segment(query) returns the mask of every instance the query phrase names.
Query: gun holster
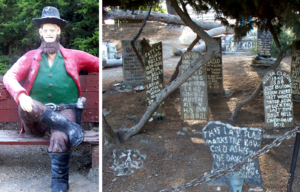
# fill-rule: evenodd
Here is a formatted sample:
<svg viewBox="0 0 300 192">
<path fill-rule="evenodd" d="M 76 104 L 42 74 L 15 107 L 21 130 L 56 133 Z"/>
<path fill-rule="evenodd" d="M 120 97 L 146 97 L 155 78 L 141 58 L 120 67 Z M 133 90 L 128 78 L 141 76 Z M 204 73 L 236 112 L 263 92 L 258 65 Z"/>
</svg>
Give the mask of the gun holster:
<svg viewBox="0 0 300 192">
<path fill-rule="evenodd" d="M 85 97 L 80 97 L 82 98 L 78 98 L 75 109 L 76 121 L 76 123 L 80 125 L 81 123 L 82 114 L 83 108 L 83 104 L 85 103 L 86 99 Z"/>
<path fill-rule="evenodd" d="M 75 107 L 75 113 L 76 119 L 76 123 L 80 125 L 81 123 L 82 114 L 83 108 L 81 108 Z"/>
</svg>

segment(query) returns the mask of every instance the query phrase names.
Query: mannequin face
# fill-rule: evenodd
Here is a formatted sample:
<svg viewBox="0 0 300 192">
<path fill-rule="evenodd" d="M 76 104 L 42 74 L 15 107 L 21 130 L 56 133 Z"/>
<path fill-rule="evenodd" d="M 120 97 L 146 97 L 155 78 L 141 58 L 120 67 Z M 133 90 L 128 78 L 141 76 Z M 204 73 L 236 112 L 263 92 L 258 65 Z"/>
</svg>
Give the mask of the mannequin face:
<svg viewBox="0 0 300 192">
<path fill-rule="evenodd" d="M 50 43 L 55 41 L 58 34 L 59 35 L 61 33 L 60 26 L 59 28 L 56 24 L 52 24 L 48 23 L 47 24 L 43 24 L 43 25 L 39 30 L 40 35 L 44 37 L 45 42 Z"/>
</svg>

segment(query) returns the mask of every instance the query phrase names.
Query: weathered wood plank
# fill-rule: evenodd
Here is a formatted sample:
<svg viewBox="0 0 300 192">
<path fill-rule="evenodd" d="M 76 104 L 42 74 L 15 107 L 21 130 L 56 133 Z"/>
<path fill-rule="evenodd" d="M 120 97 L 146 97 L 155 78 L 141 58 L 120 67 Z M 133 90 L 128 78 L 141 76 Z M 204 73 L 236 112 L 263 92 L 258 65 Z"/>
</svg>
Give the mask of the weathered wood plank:
<svg viewBox="0 0 300 192">
<path fill-rule="evenodd" d="M 28 137 L 24 134 L 19 134 L 19 132 L 18 131 L 10 130 L 0 130 L 0 145 L 49 145 L 49 138 L 32 138 Z M 99 144 L 99 132 L 93 131 L 86 131 L 84 132 L 85 138 L 82 144 L 92 144 L 96 145 Z"/>
<path fill-rule="evenodd" d="M 83 110 L 82 117 L 82 122 L 99 122 L 99 112 L 98 108 L 97 110 L 93 110 L 87 109 L 85 110 Z"/>
<path fill-rule="evenodd" d="M 97 75 L 82 75 L 81 74 L 80 79 L 82 90 L 82 96 L 86 98 L 86 102 L 84 105 L 84 109 L 82 117 L 82 122 L 99 122 L 99 76 Z M 20 119 L 17 110 L 17 105 L 11 96 L 4 87 L 2 79 L 3 79 L 3 76 L 0 76 L 0 122 L 20 122 Z"/>
<path fill-rule="evenodd" d="M 85 104 L 84 105 L 85 109 L 98 109 L 99 107 L 99 77 L 96 75 L 89 75 L 85 76 L 80 76 L 81 85 L 82 89 L 82 96 L 86 98 L 87 99 Z M 0 76 L 0 88 L 1 92 L 0 99 L 0 110 L 11 109 L 17 109 L 17 105 L 11 96 L 5 88 L 3 85 L 3 91 L 1 88 L 2 80 L 2 76 Z"/>
<path fill-rule="evenodd" d="M 19 117 L 17 109 L 13 110 L 0 110 L 0 122 L 21 122 L 20 118 Z M 82 119 L 82 123 L 91 122 L 99 122 L 99 110 L 95 110 L 85 109 L 83 110 Z M 0 102 L 1 104 L 1 100 Z"/>
<path fill-rule="evenodd" d="M 81 88 L 82 86 L 82 91 L 85 92 L 89 91 L 90 92 L 92 91 L 99 92 L 99 75 L 95 74 L 90 74 L 92 75 L 81 75 L 79 76 L 80 80 Z M 0 89 L 5 89 L 5 88 L 3 84 L 3 76 L 0 76 Z"/>
<path fill-rule="evenodd" d="M 0 110 L 0 122 L 21 122 L 20 117 L 19 117 L 17 109 L 13 109 L 15 110 Z M 0 102 L 1 104 L 1 100 Z"/>
<path fill-rule="evenodd" d="M 99 93 L 97 92 L 82 92 L 82 96 L 86 98 L 86 103 L 84 104 L 84 108 L 87 109 L 98 109 L 99 107 Z M 6 90 L 2 90 L 2 92 L 6 92 L 7 98 L 8 99 L 1 100 L 1 94 L 0 97 L 0 110 L 15 109 L 15 110 L 17 109 L 17 105 L 13 99 Z M 4 95 L 3 93 L 2 95 Z"/>
<path fill-rule="evenodd" d="M 84 108 L 87 109 L 97 109 L 98 111 L 99 107 L 99 93 L 97 92 L 82 92 L 82 96 L 86 98 L 86 103 L 84 103 Z"/>
<path fill-rule="evenodd" d="M 95 74 L 96 75 L 82 75 L 78 76 L 80 77 L 80 81 L 82 92 L 99 92 L 99 75 Z"/>
</svg>

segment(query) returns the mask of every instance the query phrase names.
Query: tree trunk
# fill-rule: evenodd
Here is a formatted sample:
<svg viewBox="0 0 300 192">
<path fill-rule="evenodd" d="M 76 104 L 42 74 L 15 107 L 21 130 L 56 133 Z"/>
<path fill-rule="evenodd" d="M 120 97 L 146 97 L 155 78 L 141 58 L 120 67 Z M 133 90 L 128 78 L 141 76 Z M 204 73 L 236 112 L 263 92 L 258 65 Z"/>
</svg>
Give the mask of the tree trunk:
<svg viewBox="0 0 300 192">
<path fill-rule="evenodd" d="M 230 123 L 233 125 L 235 125 L 236 119 L 241 108 L 252 101 L 253 100 L 254 100 L 262 89 L 262 81 L 259 86 L 257 88 L 252 94 L 250 97 L 245 100 L 242 101 L 237 103 L 233 114 L 229 119 Z M 273 39 L 275 43 L 276 47 L 280 53 L 279 57 L 277 59 L 272 67 L 270 67 L 270 70 L 276 69 L 280 64 L 282 60 L 286 55 L 286 52 L 282 51 L 280 44 L 278 40 L 278 37 L 273 28 L 271 24 L 269 27 L 269 29 L 273 37 Z"/>
<path fill-rule="evenodd" d="M 102 59 L 102 67 L 107 68 L 122 66 L 123 64 L 122 59 Z"/>
<path fill-rule="evenodd" d="M 175 10 L 172 6 L 170 1 L 168 0 L 166 0 L 166 3 L 167 11 L 169 15 L 173 15 L 178 16 L 177 12 Z M 165 28 L 179 28 L 183 25 L 171 24 L 170 23 L 166 25 Z"/>
<path fill-rule="evenodd" d="M 126 10 L 128 11 L 120 10 L 111 10 L 113 11 L 104 12 L 102 16 L 106 19 L 115 19 L 134 20 L 144 20 L 146 17 L 148 13 L 147 11 L 132 11 Z M 148 19 L 150 21 L 159 21 L 165 23 L 177 24 L 182 25 L 186 25 L 180 18 L 179 16 L 172 15 L 155 12 L 152 11 Z M 195 23 L 201 27 L 202 29 L 207 30 L 215 28 L 220 27 L 223 25 L 219 23 L 207 22 L 205 22 L 193 19 L 192 19 Z"/>
<path fill-rule="evenodd" d="M 224 26 L 216 28 L 206 31 L 207 33 L 208 34 L 213 37 L 214 36 L 222 34 L 234 34 L 234 30 L 226 27 Z M 199 41 L 200 45 L 195 46 L 192 50 L 193 51 L 203 52 L 206 51 L 206 46 L 204 41 Z M 187 51 L 187 48 L 181 49 L 179 49 L 175 47 L 173 49 L 173 54 L 176 56 L 180 56 Z"/>
<path fill-rule="evenodd" d="M 169 82 L 170 83 L 178 76 L 179 72 L 179 67 L 181 66 L 182 62 L 182 58 L 181 58 L 176 67 L 174 73 L 173 73 Z M 191 51 L 197 42 L 198 42 L 200 38 L 198 35 L 196 38 L 190 45 L 187 49 L 187 51 Z"/>
<path fill-rule="evenodd" d="M 178 16 L 177 12 L 175 10 L 172 6 L 170 0 L 166 0 L 166 5 L 168 14 L 173 15 L 174 15 Z"/>
<path fill-rule="evenodd" d="M 235 125 L 236 117 L 237 119 L 238 114 L 242 107 L 254 100 L 258 95 L 262 89 L 262 81 L 259 86 L 256 89 L 251 95 L 250 97 L 245 100 L 241 101 L 237 103 L 233 114 L 230 118 L 229 120 L 232 125 Z M 284 57 L 285 57 L 286 53 L 282 51 L 272 67 L 269 69 L 276 69 L 279 65 Z"/>
<path fill-rule="evenodd" d="M 104 137 L 109 143 L 114 144 L 118 143 L 119 141 L 119 137 L 118 139 L 117 135 L 109 125 L 106 120 L 104 115 L 102 113 L 102 121 L 103 135 Z"/>
<path fill-rule="evenodd" d="M 174 8 L 183 21 L 201 38 L 206 42 L 207 46 L 207 53 L 201 57 L 195 62 L 190 64 L 189 68 L 179 77 L 166 86 L 166 88 L 161 91 L 156 97 L 154 101 L 148 108 L 144 115 L 142 117 L 138 124 L 128 129 L 128 128 L 123 127 L 117 131 L 121 142 L 126 141 L 129 137 L 138 133 L 143 128 L 150 118 L 151 116 L 159 106 L 162 101 L 163 101 L 174 91 L 191 76 L 198 69 L 204 64 L 208 62 L 211 58 L 220 54 L 220 48 L 217 42 L 208 35 L 199 25 L 192 21 L 192 20 L 188 15 L 187 11 L 183 12 L 179 7 L 176 0 L 171 0 L 171 3 Z"/>
<path fill-rule="evenodd" d="M 194 49 L 191 50 L 189 51 L 205 52 L 206 50 L 206 45 L 204 41 L 201 41 L 200 45 L 198 45 L 192 48 Z M 188 52 L 188 48 L 181 49 L 174 47 L 173 47 L 172 51 L 175 57 L 176 56 L 182 56 L 187 50 Z"/>
</svg>

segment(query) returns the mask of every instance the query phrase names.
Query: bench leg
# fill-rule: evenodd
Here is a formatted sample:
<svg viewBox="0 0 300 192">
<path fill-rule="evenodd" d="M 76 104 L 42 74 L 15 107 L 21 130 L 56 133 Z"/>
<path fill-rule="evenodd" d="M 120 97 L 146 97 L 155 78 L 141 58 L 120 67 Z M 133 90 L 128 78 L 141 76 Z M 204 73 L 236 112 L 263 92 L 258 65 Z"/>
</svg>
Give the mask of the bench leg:
<svg viewBox="0 0 300 192">
<path fill-rule="evenodd" d="M 92 161 L 92 168 L 94 168 L 99 165 L 99 145 L 91 145 Z"/>
</svg>

